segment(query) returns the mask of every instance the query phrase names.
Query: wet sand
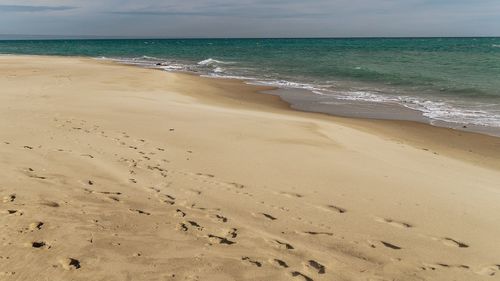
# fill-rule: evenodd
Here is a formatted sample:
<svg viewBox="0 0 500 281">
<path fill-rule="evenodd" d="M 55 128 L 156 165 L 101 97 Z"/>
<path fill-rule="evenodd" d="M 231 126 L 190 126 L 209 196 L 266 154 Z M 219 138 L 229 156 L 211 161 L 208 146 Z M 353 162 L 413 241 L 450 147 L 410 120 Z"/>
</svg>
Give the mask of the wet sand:
<svg viewBox="0 0 500 281">
<path fill-rule="evenodd" d="M 496 242 L 500 233 L 500 138 L 434 127 L 413 122 L 352 119 L 295 111 L 277 97 L 258 93 L 271 88 L 245 85 L 238 81 L 213 79 L 128 66 L 81 58 L 2 56 L 0 60 L 0 171 L 1 215 L 0 280 L 494 280 L 500 276 L 500 245 Z"/>
</svg>

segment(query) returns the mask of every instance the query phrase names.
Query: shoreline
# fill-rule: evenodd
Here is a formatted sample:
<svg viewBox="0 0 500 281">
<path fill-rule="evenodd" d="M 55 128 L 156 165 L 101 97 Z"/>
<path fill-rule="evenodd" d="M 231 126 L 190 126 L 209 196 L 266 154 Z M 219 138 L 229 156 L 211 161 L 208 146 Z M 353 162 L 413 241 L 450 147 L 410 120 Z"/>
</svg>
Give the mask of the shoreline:
<svg viewBox="0 0 500 281">
<path fill-rule="evenodd" d="M 500 142 L 500 136 L 480 132 L 465 130 L 461 128 L 455 128 L 430 124 L 424 121 L 371 118 L 338 115 L 311 109 L 295 108 L 293 103 L 287 101 L 278 93 L 282 88 L 271 86 L 251 84 L 244 80 L 232 78 L 211 77 L 192 72 L 174 71 L 166 71 L 159 68 L 152 67 L 147 69 L 152 69 L 156 71 L 197 77 L 203 79 L 226 82 L 226 86 L 232 83 L 248 88 L 251 94 L 269 96 L 271 98 L 264 98 L 251 97 L 244 102 L 252 101 L 266 108 L 283 109 L 297 113 L 310 114 L 321 119 L 341 123 L 348 126 L 353 126 L 358 129 L 384 137 L 402 142 L 433 153 L 440 153 L 455 158 L 472 162 L 489 168 L 500 169 L 500 154 L 499 150 Z M 122 63 L 108 60 L 108 62 L 126 66 L 143 68 L 141 66 Z M 242 95 L 236 94 L 229 96 L 225 95 L 224 97 L 234 99 L 242 98 Z M 443 143 L 443 140 L 449 140 L 449 143 Z"/>
<path fill-rule="evenodd" d="M 256 78 L 214 76 L 194 71 L 170 69 L 164 69 L 157 65 L 151 65 L 140 62 L 136 63 L 129 61 L 120 59 L 104 58 L 106 60 L 122 64 L 160 70 L 167 72 L 190 74 L 206 78 L 215 79 L 223 79 L 236 80 L 248 85 L 255 86 L 259 86 L 272 87 L 272 90 L 263 92 L 273 95 L 276 95 L 289 104 L 291 109 L 302 111 L 317 113 L 322 113 L 338 117 L 342 117 L 360 119 L 383 120 L 406 121 L 412 121 L 436 127 L 447 128 L 464 132 L 470 132 L 482 134 L 495 137 L 500 137 L 500 129 L 496 127 L 491 127 L 478 125 L 457 123 L 426 117 L 422 111 L 408 107 L 398 103 L 392 102 L 379 102 L 356 100 L 351 101 L 330 97 L 326 106 L 318 100 L 318 95 L 312 90 L 300 88 L 275 86 L 266 84 Z"/>
<path fill-rule="evenodd" d="M 246 84 L 276 87 L 277 91 L 270 93 L 278 95 L 287 102 L 291 104 L 293 108 L 304 111 L 326 113 L 335 116 L 381 120 L 414 121 L 438 127 L 450 128 L 461 131 L 479 133 L 497 137 L 500 137 L 500 127 L 463 123 L 456 121 L 447 121 L 443 119 L 427 116 L 435 114 L 432 112 L 426 112 L 423 108 L 417 109 L 415 105 L 411 106 L 412 101 L 398 102 L 387 97 L 388 100 L 382 101 L 377 101 L 361 99 L 353 99 L 337 97 L 325 93 L 324 89 L 308 87 L 317 87 L 312 84 L 303 84 L 291 81 L 265 80 L 253 77 L 244 77 L 220 75 L 216 73 L 204 73 L 199 70 L 180 70 L 176 68 L 169 68 L 169 65 L 162 62 L 152 63 L 155 61 L 104 58 L 105 59 L 126 64 L 149 68 L 161 69 L 170 72 L 190 73 L 208 78 L 221 79 L 232 79 L 241 81 Z M 284 83 L 297 84 L 296 86 L 274 85 L 276 82 L 280 84 Z M 146 58 L 145 59 L 161 60 L 158 58 Z M 370 85 L 376 88 L 382 85 Z M 335 91 L 342 91 L 340 88 Z"/>
<path fill-rule="evenodd" d="M 310 90 L 278 88 L 267 93 L 277 95 L 290 104 L 292 109 L 309 112 L 320 113 L 340 117 L 359 119 L 415 122 L 436 127 L 451 129 L 463 132 L 477 133 L 495 137 L 500 137 L 500 129 L 491 127 L 474 125 L 465 125 L 458 123 L 454 123 L 425 117 L 421 111 L 415 109 L 409 108 L 397 103 L 382 103 L 363 101 L 346 101 L 338 99 L 334 101 L 331 100 L 325 105 L 319 102 L 314 102 L 314 98 L 308 97 Z M 300 94 L 294 94 L 294 92 L 308 92 Z"/>
<path fill-rule="evenodd" d="M 500 153 L 498 148 L 500 144 L 500 136 L 480 131 L 465 130 L 460 127 L 439 126 L 424 121 L 389 119 L 358 117 L 353 115 L 347 116 L 337 115 L 329 111 L 328 113 L 312 109 L 300 108 L 295 108 L 293 103 L 287 101 L 278 92 L 285 89 L 274 86 L 252 84 L 245 80 L 234 78 L 213 77 L 194 72 L 184 71 L 166 71 L 156 66 L 146 66 L 138 64 L 132 64 L 107 58 L 97 58 L 81 56 L 62 56 L 22 55 L 10 54 L 0 56 L 53 58 L 75 58 L 113 64 L 135 68 L 148 69 L 167 74 L 177 74 L 191 76 L 206 80 L 225 81 L 226 86 L 232 82 L 240 86 L 247 87 L 250 93 L 257 95 L 271 96 L 273 98 L 264 98 L 250 97 L 243 101 L 258 104 L 260 108 L 285 109 L 294 112 L 308 114 L 341 123 L 377 135 L 402 142 L 424 150 L 442 154 L 459 159 L 469 161 L 488 168 L 500 169 Z M 225 98 L 237 99 L 245 96 L 230 95 L 226 93 Z M 448 143 L 442 143 L 443 139 L 449 140 L 453 140 Z M 433 134 L 440 134 L 437 138 Z M 410 111 L 415 110 L 405 108 Z"/>
<path fill-rule="evenodd" d="M 353 119 L 293 110 L 277 96 L 259 93 L 272 88 L 246 85 L 236 80 L 211 79 L 189 74 L 171 73 L 85 58 L 0 56 L 0 168 L 3 172 L 0 182 L 0 208 L 1 236 L 0 278 L 7 280 L 167 280 L 172 281 L 195 280 L 217 281 L 222 280 L 397 280 L 420 281 L 492 279 L 500 275 L 499 244 L 494 242 L 500 234 L 498 221 L 500 193 L 499 138 L 461 132 L 412 122 Z"/>
<path fill-rule="evenodd" d="M 170 73 L 178 73 L 192 75 L 212 79 L 222 79 L 235 80 L 247 85 L 269 87 L 268 90 L 262 91 L 264 93 L 278 96 L 285 102 L 289 104 L 291 109 L 300 111 L 325 114 L 337 117 L 372 120 L 391 121 L 416 122 L 431 126 L 456 130 L 462 132 L 470 132 L 500 138 L 500 128 L 478 125 L 457 123 L 426 117 L 422 111 L 408 107 L 398 103 L 386 102 L 376 102 L 357 100 L 350 101 L 331 97 L 327 106 L 316 100 L 317 96 L 312 90 L 290 87 L 283 87 L 263 84 L 256 78 L 214 76 L 194 71 L 170 69 L 164 69 L 156 64 L 146 64 L 143 62 L 134 62 L 122 59 L 103 57 L 49 55 L 49 57 L 70 57 L 89 59 L 100 61 L 107 61 L 124 65 L 158 70 Z M 7 54 L 0 54 L 0 56 L 21 56 L 46 57 L 43 55 L 29 55 Z M 339 104 L 333 106 L 332 101 Z"/>
</svg>

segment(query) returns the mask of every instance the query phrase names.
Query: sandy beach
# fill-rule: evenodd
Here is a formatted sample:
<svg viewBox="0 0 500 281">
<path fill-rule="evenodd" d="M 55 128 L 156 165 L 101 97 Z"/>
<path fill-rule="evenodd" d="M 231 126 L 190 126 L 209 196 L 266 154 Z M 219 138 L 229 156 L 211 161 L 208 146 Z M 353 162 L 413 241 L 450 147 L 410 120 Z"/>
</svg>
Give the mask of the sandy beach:
<svg viewBox="0 0 500 281">
<path fill-rule="evenodd" d="M 0 280 L 35 280 L 39 281 L 82 280 L 322 280 L 500 280 L 500 138 L 408 122 L 352 119 L 295 111 L 277 97 L 258 93 L 272 88 L 246 85 L 236 80 L 213 79 L 117 64 L 93 59 L 70 57 L 0 56 Z"/>
</svg>

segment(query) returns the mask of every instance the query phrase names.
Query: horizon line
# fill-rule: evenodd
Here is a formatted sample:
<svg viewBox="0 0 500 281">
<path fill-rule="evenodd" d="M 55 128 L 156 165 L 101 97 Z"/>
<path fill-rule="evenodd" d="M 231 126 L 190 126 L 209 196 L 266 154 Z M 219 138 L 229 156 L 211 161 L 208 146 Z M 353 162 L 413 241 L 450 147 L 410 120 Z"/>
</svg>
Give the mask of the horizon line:
<svg viewBox="0 0 500 281">
<path fill-rule="evenodd" d="M 466 36 L 314 36 L 308 37 L 302 36 L 292 37 L 294 36 L 256 37 L 198 37 L 194 36 L 184 37 L 156 37 L 124 36 L 110 36 L 88 35 L 37 35 L 15 34 L 0 34 L 0 41 L 31 40 L 107 40 L 115 40 L 119 39 L 124 40 L 219 40 L 242 39 L 413 39 L 452 38 L 500 38 L 500 35 L 488 35 Z"/>
</svg>

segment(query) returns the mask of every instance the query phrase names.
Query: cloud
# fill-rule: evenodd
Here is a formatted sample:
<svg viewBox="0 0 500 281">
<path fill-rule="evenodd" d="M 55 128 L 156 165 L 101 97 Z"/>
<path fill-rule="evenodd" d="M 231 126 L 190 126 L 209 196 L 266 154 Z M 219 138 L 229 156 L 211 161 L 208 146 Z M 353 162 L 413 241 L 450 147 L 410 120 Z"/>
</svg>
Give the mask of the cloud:
<svg viewBox="0 0 500 281">
<path fill-rule="evenodd" d="M 112 14 L 118 15 L 141 16 L 190 16 L 213 17 L 236 17 L 259 18 L 309 18 L 326 17 L 330 15 L 329 13 L 324 13 L 316 12 L 318 13 L 296 12 L 279 12 L 273 13 L 269 11 L 265 13 L 247 13 L 234 11 L 230 13 L 221 11 L 155 11 L 133 10 L 131 11 L 112 11 L 107 13 Z"/>
<path fill-rule="evenodd" d="M 63 11 L 75 9 L 78 7 L 68 6 L 40 6 L 20 5 L 0 5 L 0 12 L 37 12 L 58 11 Z"/>
<path fill-rule="evenodd" d="M 154 37 L 316 37 L 385 36 L 471 36 L 500 35 L 500 1 L 496 0 L 307 0 L 102 0 L 0 0 L 0 34 L 57 34 L 141 37 L 147 36 Z"/>
<path fill-rule="evenodd" d="M 170 2 L 168 6 L 158 4 L 151 6 L 150 3 L 142 6 L 137 5 L 107 12 L 108 14 L 138 16 L 174 16 L 178 17 L 187 16 L 210 17 L 266 18 L 310 18 L 327 17 L 332 15 L 331 11 L 322 10 L 318 5 L 323 0 L 320 0 L 305 6 L 298 0 L 271 0 L 267 2 L 259 0 L 249 0 L 238 2 L 219 1 L 215 0 L 200 3 L 194 0 L 187 4 L 179 1 L 177 4 L 175 0 Z"/>
</svg>

